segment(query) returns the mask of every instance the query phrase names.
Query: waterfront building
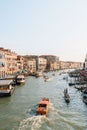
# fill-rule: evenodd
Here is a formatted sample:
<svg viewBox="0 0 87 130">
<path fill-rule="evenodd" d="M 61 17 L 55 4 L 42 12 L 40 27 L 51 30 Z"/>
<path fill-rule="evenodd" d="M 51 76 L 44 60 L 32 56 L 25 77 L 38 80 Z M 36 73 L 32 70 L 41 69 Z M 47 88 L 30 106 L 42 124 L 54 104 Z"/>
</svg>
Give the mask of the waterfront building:
<svg viewBox="0 0 87 130">
<path fill-rule="evenodd" d="M 81 62 L 77 62 L 67 61 L 60 61 L 60 69 L 78 69 L 82 68 L 82 63 Z"/>
<path fill-rule="evenodd" d="M 47 59 L 48 62 L 52 62 L 59 61 L 59 57 L 58 56 L 50 55 L 42 55 L 40 56 L 46 59 Z"/>
<path fill-rule="evenodd" d="M 27 64 L 29 68 L 29 72 L 31 73 L 35 73 L 36 71 L 36 60 L 31 58 L 32 59 L 27 60 Z"/>
<path fill-rule="evenodd" d="M 5 60 L 5 56 L 4 52 L 0 49 L 0 78 L 6 77 L 5 76 L 5 71 L 6 65 Z"/>
<path fill-rule="evenodd" d="M 5 49 L 5 53 L 6 67 L 6 74 L 13 74 L 17 72 L 17 54 L 15 52 L 11 52 L 11 50 Z"/>
<path fill-rule="evenodd" d="M 24 67 L 22 68 L 26 69 L 29 73 L 35 73 L 36 71 L 36 60 L 37 56 L 29 55 L 23 56 L 24 58 Z"/>
<path fill-rule="evenodd" d="M 25 56 L 24 59 L 23 69 L 28 71 L 29 67 L 28 69 L 27 60 Z"/>
<path fill-rule="evenodd" d="M 82 64 L 84 63 L 81 62 L 66 62 L 69 64 L 69 68 L 77 69 L 81 69 L 82 68 Z"/>
<path fill-rule="evenodd" d="M 56 61 L 52 62 L 51 61 L 47 63 L 49 63 L 49 65 L 48 69 L 51 71 L 59 70 L 60 66 L 59 67 L 59 62 Z"/>
<path fill-rule="evenodd" d="M 40 56 L 38 56 L 36 60 L 36 67 L 37 71 L 43 71 L 43 73 L 46 69 L 47 64 L 47 60 L 44 58 Z"/>
<path fill-rule="evenodd" d="M 46 69 L 48 71 L 55 70 L 59 70 L 60 66 L 59 61 L 59 57 L 58 56 L 50 55 L 41 55 L 41 57 L 45 58 L 47 60 L 47 64 Z"/>
<path fill-rule="evenodd" d="M 66 63 L 67 62 L 61 61 L 60 62 L 60 69 L 66 69 L 67 68 Z"/>
<path fill-rule="evenodd" d="M 17 58 L 17 71 L 20 72 L 23 70 L 24 58 L 22 56 L 18 55 Z"/>
<path fill-rule="evenodd" d="M 86 71 L 87 69 L 87 53 L 86 55 L 84 63 L 84 66 L 83 66 Z"/>
<path fill-rule="evenodd" d="M 4 78 L 6 75 L 10 74 L 14 74 L 21 71 L 26 70 L 27 72 L 34 73 L 37 71 L 50 71 L 62 69 L 78 69 L 82 67 L 82 63 L 80 62 L 63 61 L 59 61 L 59 57 L 58 56 L 50 55 L 43 55 L 39 56 L 33 55 L 20 56 L 18 55 L 14 52 L 13 52 L 9 49 L 0 48 L 0 78 Z M 87 54 L 85 60 L 84 64 L 84 68 L 87 69 Z"/>
<path fill-rule="evenodd" d="M 2 66 L 1 72 L 2 71 L 3 72 L 4 70 L 4 76 L 7 74 L 13 74 L 17 72 L 17 54 L 14 52 L 13 52 L 9 49 L 0 48 L 1 59 L 0 57 L 1 61 L 1 63 L 5 64 L 3 65 Z M 3 66 L 4 66 L 5 67 L 3 67 Z"/>
</svg>

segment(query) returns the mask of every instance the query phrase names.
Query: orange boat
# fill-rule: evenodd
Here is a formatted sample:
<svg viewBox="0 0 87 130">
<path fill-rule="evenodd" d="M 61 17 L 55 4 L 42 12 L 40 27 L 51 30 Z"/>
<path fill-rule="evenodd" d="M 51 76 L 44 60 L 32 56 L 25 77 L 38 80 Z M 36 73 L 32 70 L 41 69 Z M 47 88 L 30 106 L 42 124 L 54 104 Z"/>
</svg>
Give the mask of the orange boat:
<svg viewBox="0 0 87 130">
<path fill-rule="evenodd" d="M 49 108 L 49 99 L 47 98 L 43 98 L 40 102 L 38 107 L 36 111 L 38 115 L 39 114 L 42 115 L 46 115 L 47 116 Z"/>
</svg>

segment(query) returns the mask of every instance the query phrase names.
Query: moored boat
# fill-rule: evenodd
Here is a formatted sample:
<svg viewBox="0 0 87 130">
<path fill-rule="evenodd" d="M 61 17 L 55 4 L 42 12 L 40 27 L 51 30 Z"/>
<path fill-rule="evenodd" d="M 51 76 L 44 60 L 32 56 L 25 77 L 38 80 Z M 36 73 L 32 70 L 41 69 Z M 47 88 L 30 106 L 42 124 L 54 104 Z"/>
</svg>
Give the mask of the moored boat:
<svg viewBox="0 0 87 130">
<path fill-rule="evenodd" d="M 87 87 L 82 91 L 83 101 L 83 102 L 87 104 Z"/>
<path fill-rule="evenodd" d="M 42 115 L 46 115 L 47 116 L 48 115 L 49 107 L 49 101 L 50 103 L 49 98 L 43 98 L 40 102 L 37 109 L 36 108 L 36 113 Z"/>
<path fill-rule="evenodd" d="M 75 85 L 74 88 L 76 88 L 78 90 L 82 91 L 87 87 Z"/>
<path fill-rule="evenodd" d="M 86 105 L 87 103 L 87 98 L 83 97 L 83 101 Z"/>
<path fill-rule="evenodd" d="M 82 96 L 86 98 L 87 98 L 87 87 L 83 89 L 82 92 Z"/>
<path fill-rule="evenodd" d="M 42 71 L 37 71 L 35 75 L 37 78 L 43 76 L 43 75 Z"/>
<path fill-rule="evenodd" d="M 11 96 L 14 90 L 14 87 L 12 85 L 13 81 L 11 80 L 0 80 L 0 96 Z"/>
<path fill-rule="evenodd" d="M 18 75 L 16 79 L 17 84 L 21 84 L 25 83 L 25 79 L 24 75 Z"/>
</svg>

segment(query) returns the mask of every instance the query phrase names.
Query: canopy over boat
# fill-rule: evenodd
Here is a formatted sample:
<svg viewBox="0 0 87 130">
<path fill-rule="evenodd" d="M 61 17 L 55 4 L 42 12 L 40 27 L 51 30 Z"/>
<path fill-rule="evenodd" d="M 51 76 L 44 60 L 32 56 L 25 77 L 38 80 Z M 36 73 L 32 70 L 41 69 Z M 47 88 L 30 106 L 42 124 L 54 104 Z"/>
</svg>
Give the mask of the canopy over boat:
<svg viewBox="0 0 87 130">
<path fill-rule="evenodd" d="M 11 84 L 12 82 L 12 80 L 0 80 L 0 86 L 6 86 Z"/>
</svg>

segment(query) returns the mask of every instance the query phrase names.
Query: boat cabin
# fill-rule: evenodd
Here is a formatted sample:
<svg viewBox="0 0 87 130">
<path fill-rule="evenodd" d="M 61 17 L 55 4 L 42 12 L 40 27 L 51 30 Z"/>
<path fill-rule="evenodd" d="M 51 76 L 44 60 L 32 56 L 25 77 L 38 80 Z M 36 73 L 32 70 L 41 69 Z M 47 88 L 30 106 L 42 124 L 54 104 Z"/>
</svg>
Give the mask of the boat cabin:
<svg viewBox="0 0 87 130">
<path fill-rule="evenodd" d="M 11 96 L 13 92 L 14 88 L 13 85 L 12 87 L 13 81 L 11 80 L 0 80 L 0 96 Z"/>
<path fill-rule="evenodd" d="M 47 98 L 43 98 L 40 102 L 36 111 L 38 115 L 39 114 L 42 115 L 46 115 L 47 116 L 49 108 L 49 99 Z"/>
<path fill-rule="evenodd" d="M 21 84 L 25 83 L 25 79 L 24 75 L 18 75 L 16 79 L 17 84 Z"/>
</svg>

